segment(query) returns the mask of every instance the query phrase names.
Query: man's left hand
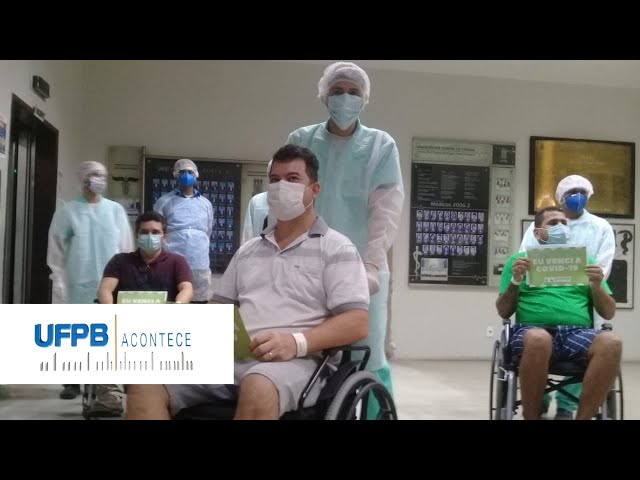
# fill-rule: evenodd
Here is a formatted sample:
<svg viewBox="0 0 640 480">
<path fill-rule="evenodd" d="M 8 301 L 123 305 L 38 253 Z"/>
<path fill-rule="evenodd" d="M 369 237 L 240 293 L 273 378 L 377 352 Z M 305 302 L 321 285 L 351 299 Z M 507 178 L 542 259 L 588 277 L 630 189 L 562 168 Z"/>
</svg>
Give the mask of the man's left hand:
<svg viewBox="0 0 640 480">
<path fill-rule="evenodd" d="M 585 272 L 588 278 L 591 285 L 596 286 L 600 285 L 604 277 L 604 274 L 601 268 L 597 265 L 587 265 L 585 268 Z"/>
<path fill-rule="evenodd" d="M 252 355 L 256 360 L 268 362 L 273 361 L 287 361 L 296 357 L 297 353 L 297 345 L 295 339 L 291 334 L 278 332 L 269 332 L 256 336 L 249 345 L 250 350 Z"/>
</svg>

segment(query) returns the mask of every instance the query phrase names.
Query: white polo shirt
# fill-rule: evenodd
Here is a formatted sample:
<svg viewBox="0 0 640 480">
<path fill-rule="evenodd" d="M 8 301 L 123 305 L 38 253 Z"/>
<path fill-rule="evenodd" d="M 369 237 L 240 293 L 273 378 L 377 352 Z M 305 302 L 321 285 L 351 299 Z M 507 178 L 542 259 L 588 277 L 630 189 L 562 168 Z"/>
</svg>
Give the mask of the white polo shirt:
<svg viewBox="0 0 640 480">
<path fill-rule="evenodd" d="M 216 302 L 237 304 L 250 337 L 268 331 L 297 332 L 315 327 L 331 316 L 352 309 L 368 310 L 369 294 L 367 278 L 362 260 L 354 244 L 345 236 L 329 227 L 321 217 L 317 217 L 311 228 L 282 250 L 278 246 L 274 236 L 275 224 L 262 231 L 261 237 L 255 237 L 240 247 L 233 257 L 212 298 Z"/>
</svg>

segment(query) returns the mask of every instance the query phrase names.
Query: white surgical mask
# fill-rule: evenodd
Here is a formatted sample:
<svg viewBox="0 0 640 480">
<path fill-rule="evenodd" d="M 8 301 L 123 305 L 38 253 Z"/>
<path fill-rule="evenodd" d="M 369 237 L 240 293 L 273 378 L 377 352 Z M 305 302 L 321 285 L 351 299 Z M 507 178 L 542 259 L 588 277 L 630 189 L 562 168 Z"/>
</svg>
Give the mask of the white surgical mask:
<svg viewBox="0 0 640 480">
<path fill-rule="evenodd" d="M 339 95 L 333 95 L 328 98 L 328 109 L 331 118 L 341 131 L 347 130 L 358 118 L 363 106 L 363 99 L 359 96 L 346 93 Z"/>
<path fill-rule="evenodd" d="M 88 186 L 89 190 L 98 195 L 104 193 L 106 189 L 106 178 L 99 176 L 93 176 L 88 178 Z"/>
<path fill-rule="evenodd" d="M 308 207 L 314 202 L 312 201 L 306 207 L 304 204 L 304 193 L 307 188 L 304 184 L 289 182 L 282 180 L 278 182 L 269 184 L 267 199 L 269 207 L 269 214 L 282 221 L 287 221 L 298 217 L 303 214 Z"/>
</svg>

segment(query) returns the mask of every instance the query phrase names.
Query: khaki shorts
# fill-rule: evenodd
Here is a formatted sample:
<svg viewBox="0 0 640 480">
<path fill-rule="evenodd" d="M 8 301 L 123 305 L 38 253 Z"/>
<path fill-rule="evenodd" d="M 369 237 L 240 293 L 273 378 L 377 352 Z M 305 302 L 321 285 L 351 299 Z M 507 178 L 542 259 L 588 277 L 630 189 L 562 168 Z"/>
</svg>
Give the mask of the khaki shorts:
<svg viewBox="0 0 640 480">
<path fill-rule="evenodd" d="M 175 416 L 180 410 L 202 404 L 223 401 L 237 400 L 238 394 L 238 386 L 247 375 L 254 374 L 259 374 L 269 379 L 276 387 L 279 397 L 279 410 L 280 416 L 289 411 L 297 410 L 298 402 L 303 391 L 312 376 L 320 361 L 319 356 L 297 358 L 284 362 L 261 362 L 254 360 L 235 363 L 234 376 L 235 385 L 164 385 L 169 395 L 171 415 Z M 314 405 L 318 398 L 320 392 L 326 381 L 326 377 L 336 370 L 332 367 L 324 370 L 320 379 L 315 384 L 305 402 L 305 407 Z"/>
</svg>

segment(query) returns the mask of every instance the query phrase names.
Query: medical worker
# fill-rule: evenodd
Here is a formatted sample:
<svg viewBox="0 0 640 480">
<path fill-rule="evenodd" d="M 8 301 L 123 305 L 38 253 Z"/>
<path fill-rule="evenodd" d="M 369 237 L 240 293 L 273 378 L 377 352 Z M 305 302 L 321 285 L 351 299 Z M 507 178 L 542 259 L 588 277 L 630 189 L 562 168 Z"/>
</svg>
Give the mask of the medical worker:
<svg viewBox="0 0 640 480">
<path fill-rule="evenodd" d="M 57 209 L 50 224 L 47 258 L 47 263 L 52 272 L 52 303 L 91 304 L 97 299 L 98 287 L 106 265 L 115 254 L 134 251 L 133 233 L 126 212 L 120 204 L 103 197 L 107 184 L 107 169 L 103 164 L 93 161 L 85 161 L 79 166 L 78 177 L 80 183 L 81 195 Z M 64 399 L 74 399 L 80 392 L 79 385 L 66 385 L 60 396 Z"/>
<path fill-rule="evenodd" d="M 168 251 L 182 255 L 190 266 L 193 276 L 193 303 L 206 303 L 209 299 L 209 290 L 211 277 L 209 249 L 213 223 L 213 208 L 211 202 L 198 191 L 194 186 L 199 175 L 197 167 L 194 162 L 188 159 L 180 159 L 175 162 L 173 174 L 178 184 L 177 188 L 158 199 L 152 208 L 167 219 L 168 229 L 166 247 Z"/>
<path fill-rule="evenodd" d="M 385 353 L 385 341 L 390 272 L 387 261 L 387 252 L 392 244 L 399 225 L 404 198 L 404 191 L 398 151 L 394 139 L 386 132 L 364 126 L 358 118 L 370 99 L 370 81 L 366 72 L 353 63 L 337 62 L 327 67 L 318 84 L 319 98 L 328 109 L 329 119 L 325 122 L 300 128 L 290 134 L 287 142 L 309 148 L 319 159 L 319 182 L 324 187 L 316 202 L 316 213 L 323 217 L 330 227 L 347 236 L 357 247 L 365 265 L 371 296 L 369 310 L 369 336 L 361 343 L 369 346 L 372 352 L 366 368 L 375 373 L 392 394 L 391 372 Z"/>
</svg>

